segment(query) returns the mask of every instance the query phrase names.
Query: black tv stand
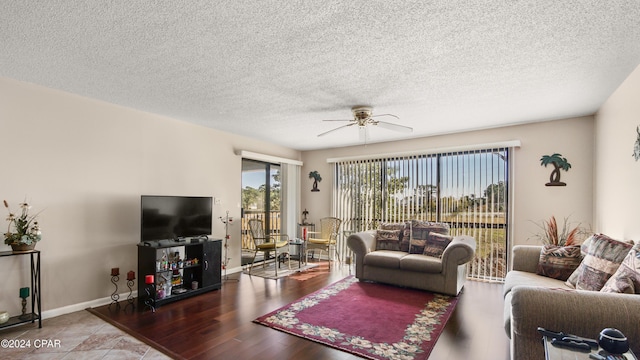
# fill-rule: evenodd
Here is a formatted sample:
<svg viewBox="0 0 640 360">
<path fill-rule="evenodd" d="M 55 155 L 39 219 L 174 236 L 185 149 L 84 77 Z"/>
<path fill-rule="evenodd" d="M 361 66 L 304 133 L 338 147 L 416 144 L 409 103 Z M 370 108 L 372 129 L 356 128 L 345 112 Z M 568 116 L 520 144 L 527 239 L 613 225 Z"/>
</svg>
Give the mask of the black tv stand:
<svg viewBox="0 0 640 360">
<path fill-rule="evenodd" d="M 152 304 L 157 307 L 163 304 L 175 301 L 221 288 L 221 239 L 211 239 L 194 238 L 189 241 L 185 239 L 179 241 L 146 241 L 138 244 L 138 301 L 141 309 L 145 309 L 146 305 Z M 181 263 L 171 263 L 168 255 L 176 252 L 180 253 Z M 161 283 L 167 283 L 171 282 L 171 292 L 159 291 L 162 287 Z M 154 275 L 154 284 L 145 284 L 146 275 Z M 166 257 L 167 265 L 162 264 L 162 257 Z"/>
</svg>

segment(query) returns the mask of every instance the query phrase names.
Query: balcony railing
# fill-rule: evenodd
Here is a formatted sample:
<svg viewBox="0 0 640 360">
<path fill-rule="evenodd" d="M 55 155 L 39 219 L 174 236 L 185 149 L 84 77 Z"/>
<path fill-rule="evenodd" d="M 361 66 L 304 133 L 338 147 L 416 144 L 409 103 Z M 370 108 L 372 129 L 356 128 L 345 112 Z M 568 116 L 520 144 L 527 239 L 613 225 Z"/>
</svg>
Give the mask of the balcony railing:
<svg viewBox="0 0 640 360">
<path fill-rule="evenodd" d="M 243 213 L 241 232 L 242 240 L 242 249 L 256 249 L 250 232 L 249 225 L 249 219 L 259 219 L 263 221 L 263 224 L 266 224 L 268 218 L 270 226 L 270 234 L 281 234 L 281 211 L 272 211 L 265 213 L 264 211 L 254 210 L 245 210 Z"/>
</svg>

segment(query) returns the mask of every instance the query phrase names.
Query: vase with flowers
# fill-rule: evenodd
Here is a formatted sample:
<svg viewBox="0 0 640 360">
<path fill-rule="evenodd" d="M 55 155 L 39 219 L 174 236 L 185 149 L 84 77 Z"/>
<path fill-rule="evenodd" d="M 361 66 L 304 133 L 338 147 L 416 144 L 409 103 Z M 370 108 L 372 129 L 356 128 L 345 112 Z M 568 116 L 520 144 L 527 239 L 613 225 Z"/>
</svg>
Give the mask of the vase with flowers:
<svg viewBox="0 0 640 360">
<path fill-rule="evenodd" d="M 34 250 L 36 243 L 40 241 L 42 237 L 39 225 L 36 219 L 39 213 L 31 215 L 29 213 L 31 207 L 26 201 L 19 204 L 20 210 L 19 216 L 12 212 L 7 201 L 4 199 L 4 205 L 7 209 L 9 213 L 7 220 L 9 222 L 7 231 L 4 235 L 6 245 L 10 245 L 14 251 L 23 251 Z"/>
</svg>

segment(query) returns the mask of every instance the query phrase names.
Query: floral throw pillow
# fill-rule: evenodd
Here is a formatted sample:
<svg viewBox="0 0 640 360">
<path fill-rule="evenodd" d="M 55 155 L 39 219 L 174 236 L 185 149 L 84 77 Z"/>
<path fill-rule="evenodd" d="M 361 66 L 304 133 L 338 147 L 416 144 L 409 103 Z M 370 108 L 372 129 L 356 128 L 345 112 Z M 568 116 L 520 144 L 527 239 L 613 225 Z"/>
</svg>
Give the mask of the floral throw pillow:
<svg viewBox="0 0 640 360">
<path fill-rule="evenodd" d="M 629 252 L 633 244 L 615 240 L 603 234 L 596 234 L 591 237 L 587 252 L 579 267 L 572 274 L 567 281 L 566 284 L 579 290 L 583 290 L 600 291 L 605 284 L 609 279 L 617 270 L 622 262 Z"/>
<path fill-rule="evenodd" d="M 578 267 L 582 260 L 581 248 L 580 245 L 568 246 L 546 245 L 541 249 L 537 270 L 537 274 L 548 277 L 564 281 L 566 281 L 569 277 Z"/>
<path fill-rule="evenodd" d="M 445 223 L 441 223 L 429 222 L 413 220 L 411 223 L 411 233 L 409 253 L 414 254 L 423 254 L 425 246 L 426 246 L 430 233 L 437 233 L 445 235 L 448 235 L 449 231 L 449 225 Z"/>
<path fill-rule="evenodd" d="M 375 238 L 376 242 L 376 250 L 389 250 L 400 251 L 400 242 L 401 230 L 389 230 L 377 229 Z"/>
<path fill-rule="evenodd" d="M 600 290 L 601 292 L 622 293 L 640 294 L 640 244 L 636 244 L 627 255 L 614 275 L 605 283 L 604 287 Z"/>
<path fill-rule="evenodd" d="M 406 223 L 381 223 L 378 227 L 382 230 L 400 230 L 399 236 L 399 240 L 398 244 L 399 248 L 395 250 L 407 252 L 409 251 L 409 246 L 410 234 L 407 229 L 408 227 L 410 230 L 410 223 L 404 224 Z M 380 249 L 375 248 L 378 250 Z"/>
<path fill-rule="evenodd" d="M 426 244 L 424 248 L 423 254 L 434 257 L 441 258 L 443 253 L 445 249 L 450 243 L 453 237 L 433 232 L 428 235 L 428 239 Z"/>
</svg>

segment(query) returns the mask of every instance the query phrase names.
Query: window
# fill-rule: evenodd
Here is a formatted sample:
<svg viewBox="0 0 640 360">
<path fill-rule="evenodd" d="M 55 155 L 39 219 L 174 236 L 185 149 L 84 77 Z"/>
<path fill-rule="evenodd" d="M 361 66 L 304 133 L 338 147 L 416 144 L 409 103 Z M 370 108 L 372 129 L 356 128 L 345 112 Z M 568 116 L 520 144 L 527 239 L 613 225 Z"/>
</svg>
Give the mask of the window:
<svg viewBox="0 0 640 360">
<path fill-rule="evenodd" d="M 506 264 L 508 224 L 508 148 L 490 149 L 348 161 L 339 161 L 335 163 L 334 212 L 343 222 L 343 230 L 354 232 L 377 228 L 380 222 L 403 222 L 409 220 L 416 220 L 446 222 L 450 225 L 452 235 L 466 234 L 475 237 L 477 244 L 476 257 L 469 265 L 469 277 L 487 280 L 502 280 L 506 274 L 507 268 Z M 344 241 L 339 250 L 344 253 L 348 252 Z"/>
</svg>

